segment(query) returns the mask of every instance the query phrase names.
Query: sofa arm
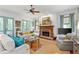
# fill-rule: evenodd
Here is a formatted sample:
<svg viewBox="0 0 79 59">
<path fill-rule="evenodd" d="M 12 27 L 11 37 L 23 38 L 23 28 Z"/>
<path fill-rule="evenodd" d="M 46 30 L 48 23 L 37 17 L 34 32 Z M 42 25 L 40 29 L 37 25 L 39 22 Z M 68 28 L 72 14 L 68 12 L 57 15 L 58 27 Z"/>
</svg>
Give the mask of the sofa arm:
<svg viewBox="0 0 79 59">
<path fill-rule="evenodd" d="M 19 49 L 24 47 L 25 49 L 29 49 L 30 48 L 28 44 L 24 44 L 20 46 L 15 49 Z"/>
<path fill-rule="evenodd" d="M 1 54 L 8 54 L 9 52 L 5 50 L 1 52 L 0 53 Z"/>
<path fill-rule="evenodd" d="M 1 54 L 29 54 L 30 53 L 30 49 L 29 45 L 25 44 L 21 45 L 21 46 L 14 49 L 10 51 L 5 50 L 1 52 L 0 53 Z"/>
<path fill-rule="evenodd" d="M 14 51 L 15 51 L 16 54 L 16 52 L 19 53 L 26 54 L 24 53 L 29 54 L 30 53 L 30 49 L 29 45 L 25 44 L 23 46 L 22 44 L 19 48 L 18 46 Z"/>
<path fill-rule="evenodd" d="M 71 40 L 63 40 L 63 43 L 69 44 L 73 44 L 73 41 Z"/>
</svg>

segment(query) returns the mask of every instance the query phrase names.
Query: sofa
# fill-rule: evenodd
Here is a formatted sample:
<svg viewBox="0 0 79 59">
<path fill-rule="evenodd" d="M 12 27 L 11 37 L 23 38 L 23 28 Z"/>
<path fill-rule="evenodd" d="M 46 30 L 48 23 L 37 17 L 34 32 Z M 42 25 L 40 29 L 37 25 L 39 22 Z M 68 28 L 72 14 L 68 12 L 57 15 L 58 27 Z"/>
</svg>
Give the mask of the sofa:
<svg viewBox="0 0 79 59">
<path fill-rule="evenodd" d="M 0 54 L 30 54 L 30 50 L 29 45 L 25 44 L 23 45 L 18 47 L 10 51 L 4 50 L 0 51 Z"/>
<path fill-rule="evenodd" d="M 71 38 L 68 40 L 65 39 L 66 35 L 57 35 L 57 40 L 56 38 L 57 45 L 60 50 L 68 51 L 72 51 L 73 49 L 73 40 Z"/>
<path fill-rule="evenodd" d="M 30 53 L 30 49 L 29 45 L 25 44 L 19 45 L 21 46 L 16 47 L 15 44 L 14 40 L 7 35 L 3 34 L 0 34 L 0 54 L 29 54 Z"/>
</svg>

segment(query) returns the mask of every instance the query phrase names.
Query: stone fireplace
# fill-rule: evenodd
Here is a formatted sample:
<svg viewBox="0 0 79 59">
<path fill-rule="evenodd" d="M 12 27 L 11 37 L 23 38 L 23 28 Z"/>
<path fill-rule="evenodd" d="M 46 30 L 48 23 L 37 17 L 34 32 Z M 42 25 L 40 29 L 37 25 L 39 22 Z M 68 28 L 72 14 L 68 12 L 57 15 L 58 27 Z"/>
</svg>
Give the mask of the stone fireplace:
<svg viewBox="0 0 79 59">
<path fill-rule="evenodd" d="M 53 28 L 55 26 L 40 26 L 40 37 L 49 39 L 53 39 L 54 35 Z"/>
<path fill-rule="evenodd" d="M 43 17 L 40 25 L 40 37 L 48 39 L 53 39 L 54 37 L 54 31 L 53 33 L 54 26 L 52 24 L 51 17 L 49 16 L 45 16 L 47 17 Z"/>
</svg>

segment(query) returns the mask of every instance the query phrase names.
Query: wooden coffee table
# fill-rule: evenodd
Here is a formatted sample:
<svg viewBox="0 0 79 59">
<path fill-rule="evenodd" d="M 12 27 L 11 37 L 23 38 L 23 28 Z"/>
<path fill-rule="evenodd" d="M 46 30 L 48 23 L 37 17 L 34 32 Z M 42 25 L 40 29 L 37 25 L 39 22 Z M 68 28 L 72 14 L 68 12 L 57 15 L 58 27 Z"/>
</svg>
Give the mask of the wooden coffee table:
<svg viewBox="0 0 79 59">
<path fill-rule="evenodd" d="M 39 48 L 40 43 L 39 39 L 40 40 L 39 38 L 31 41 L 27 40 L 24 42 L 29 45 L 31 49 L 36 50 Z"/>
</svg>

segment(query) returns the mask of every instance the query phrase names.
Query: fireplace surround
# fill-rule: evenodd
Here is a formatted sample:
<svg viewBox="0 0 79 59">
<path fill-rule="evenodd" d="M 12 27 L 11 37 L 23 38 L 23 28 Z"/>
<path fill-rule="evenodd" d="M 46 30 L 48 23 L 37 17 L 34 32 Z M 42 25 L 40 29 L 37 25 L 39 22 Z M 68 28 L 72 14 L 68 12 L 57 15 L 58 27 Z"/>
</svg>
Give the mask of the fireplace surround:
<svg viewBox="0 0 79 59">
<path fill-rule="evenodd" d="M 40 26 L 40 37 L 49 39 L 53 39 L 54 35 L 53 28 L 55 26 Z"/>
</svg>

